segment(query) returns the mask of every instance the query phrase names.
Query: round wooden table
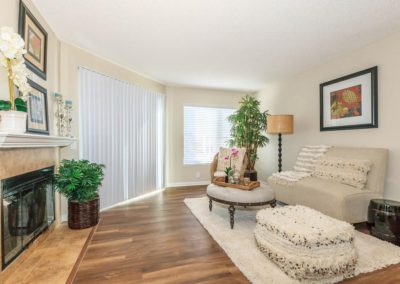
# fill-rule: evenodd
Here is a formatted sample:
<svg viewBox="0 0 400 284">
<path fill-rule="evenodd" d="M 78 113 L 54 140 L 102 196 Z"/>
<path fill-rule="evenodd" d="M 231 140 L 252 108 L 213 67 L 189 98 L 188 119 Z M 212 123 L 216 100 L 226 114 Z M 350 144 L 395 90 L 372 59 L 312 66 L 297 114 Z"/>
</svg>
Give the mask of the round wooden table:
<svg viewBox="0 0 400 284">
<path fill-rule="evenodd" d="M 210 184 L 207 188 L 207 195 L 209 199 L 209 210 L 212 211 L 212 202 L 214 201 L 220 203 L 229 205 L 228 209 L 230 216 L 230 225 L 232 230 L 234 226 L 234 220 L 235 206 L 241 206 L 245 208 L 249 206 L 258 206 L 271 205 L 273 208 L 276 205 L 275 194 L 274 190 L 267 185 L 263 185 L 250 191 L 227 187 L 218 186 L 214 184 Z"/>
</svg>

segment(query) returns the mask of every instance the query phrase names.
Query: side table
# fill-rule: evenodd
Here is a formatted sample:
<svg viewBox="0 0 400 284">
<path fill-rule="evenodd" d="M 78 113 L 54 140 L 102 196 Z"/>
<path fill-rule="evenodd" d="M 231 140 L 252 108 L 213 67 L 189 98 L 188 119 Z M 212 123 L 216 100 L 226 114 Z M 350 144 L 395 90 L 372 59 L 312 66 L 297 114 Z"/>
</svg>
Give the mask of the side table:
<svg viewBox="0 0 400 284">
<path fill-rule="evenodd" d="M 371 199 L 368 210 L 368 220 L 367 225 L 371 234 L 372 235 L 381 239 L 400 245 L 400 202 L 391 200 L 383 199 Z"/>
</svg>

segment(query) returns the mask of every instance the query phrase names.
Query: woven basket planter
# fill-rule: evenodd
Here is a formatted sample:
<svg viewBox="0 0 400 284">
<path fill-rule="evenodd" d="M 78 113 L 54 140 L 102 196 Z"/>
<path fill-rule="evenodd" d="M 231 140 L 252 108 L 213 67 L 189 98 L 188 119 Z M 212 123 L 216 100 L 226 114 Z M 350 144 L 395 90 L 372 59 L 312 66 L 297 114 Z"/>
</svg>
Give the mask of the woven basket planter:
<svg viewBox="0 0 400 284">
<path fill-rule="evenodd" d="M 68 201 L 68 222 L 69 228 L 74 229 L 82 229 L 91 227 L 97 225 L 99 220 L 99 198 L 97 198 L 87 202 L 82 202 Z"/>
</svg>

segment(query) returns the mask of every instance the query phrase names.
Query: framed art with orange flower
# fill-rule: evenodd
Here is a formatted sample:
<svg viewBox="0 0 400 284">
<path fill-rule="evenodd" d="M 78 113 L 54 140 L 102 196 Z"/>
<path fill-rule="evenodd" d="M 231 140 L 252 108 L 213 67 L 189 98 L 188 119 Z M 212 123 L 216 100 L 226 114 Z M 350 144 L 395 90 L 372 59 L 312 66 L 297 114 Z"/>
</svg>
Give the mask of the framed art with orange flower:
<svg viewBox="0 0 400 284">
<path fill-rule="evenodd" d="M 19 16 L 19 32 L 24 40 L 25 44 L 26 53 L 24 55 L 26 62 L 27 67 L 34 73 L 46 81 L 47 55 L 47 40 L 48 36 L 47 33 L 30 11 L 28 9 L 22 1 L 20 1 Z"/>
<path fill-rule="evenodd" d="M 320 84 L 320 131 L 372 128 L 378 128 L 378 68 L 374 67 L 362 71 Z"/>
</svg>

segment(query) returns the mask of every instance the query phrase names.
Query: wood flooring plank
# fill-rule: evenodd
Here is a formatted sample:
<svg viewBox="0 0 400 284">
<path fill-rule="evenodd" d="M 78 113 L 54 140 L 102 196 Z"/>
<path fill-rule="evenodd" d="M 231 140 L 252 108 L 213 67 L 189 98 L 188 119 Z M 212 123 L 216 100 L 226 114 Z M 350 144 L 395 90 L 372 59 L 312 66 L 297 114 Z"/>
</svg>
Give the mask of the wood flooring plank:
<svg viewBox="0 0 400 284">
<path fill-rule="evenodd" d="M 249 282 L 192 214 L 182 201 L 186 198 L 205 196 L 205 186 L 184 188 L 171 188 L 158 195 L 150 197 L 102 212 L 100 222 L 95 233 L 77 270 L 73 283 L 83 283 L 87 284 L 96 283 L 160 283 L 183 284 L 197 283 L 212 284 L 216 283 L 241 284 Z M 400 283 L 400 265 L 395 265 L 389 268 L 367 274 L 345 281 L 345 283 Z M 356 228 L 364 232 L 364 228 Z"/>
</svg>

